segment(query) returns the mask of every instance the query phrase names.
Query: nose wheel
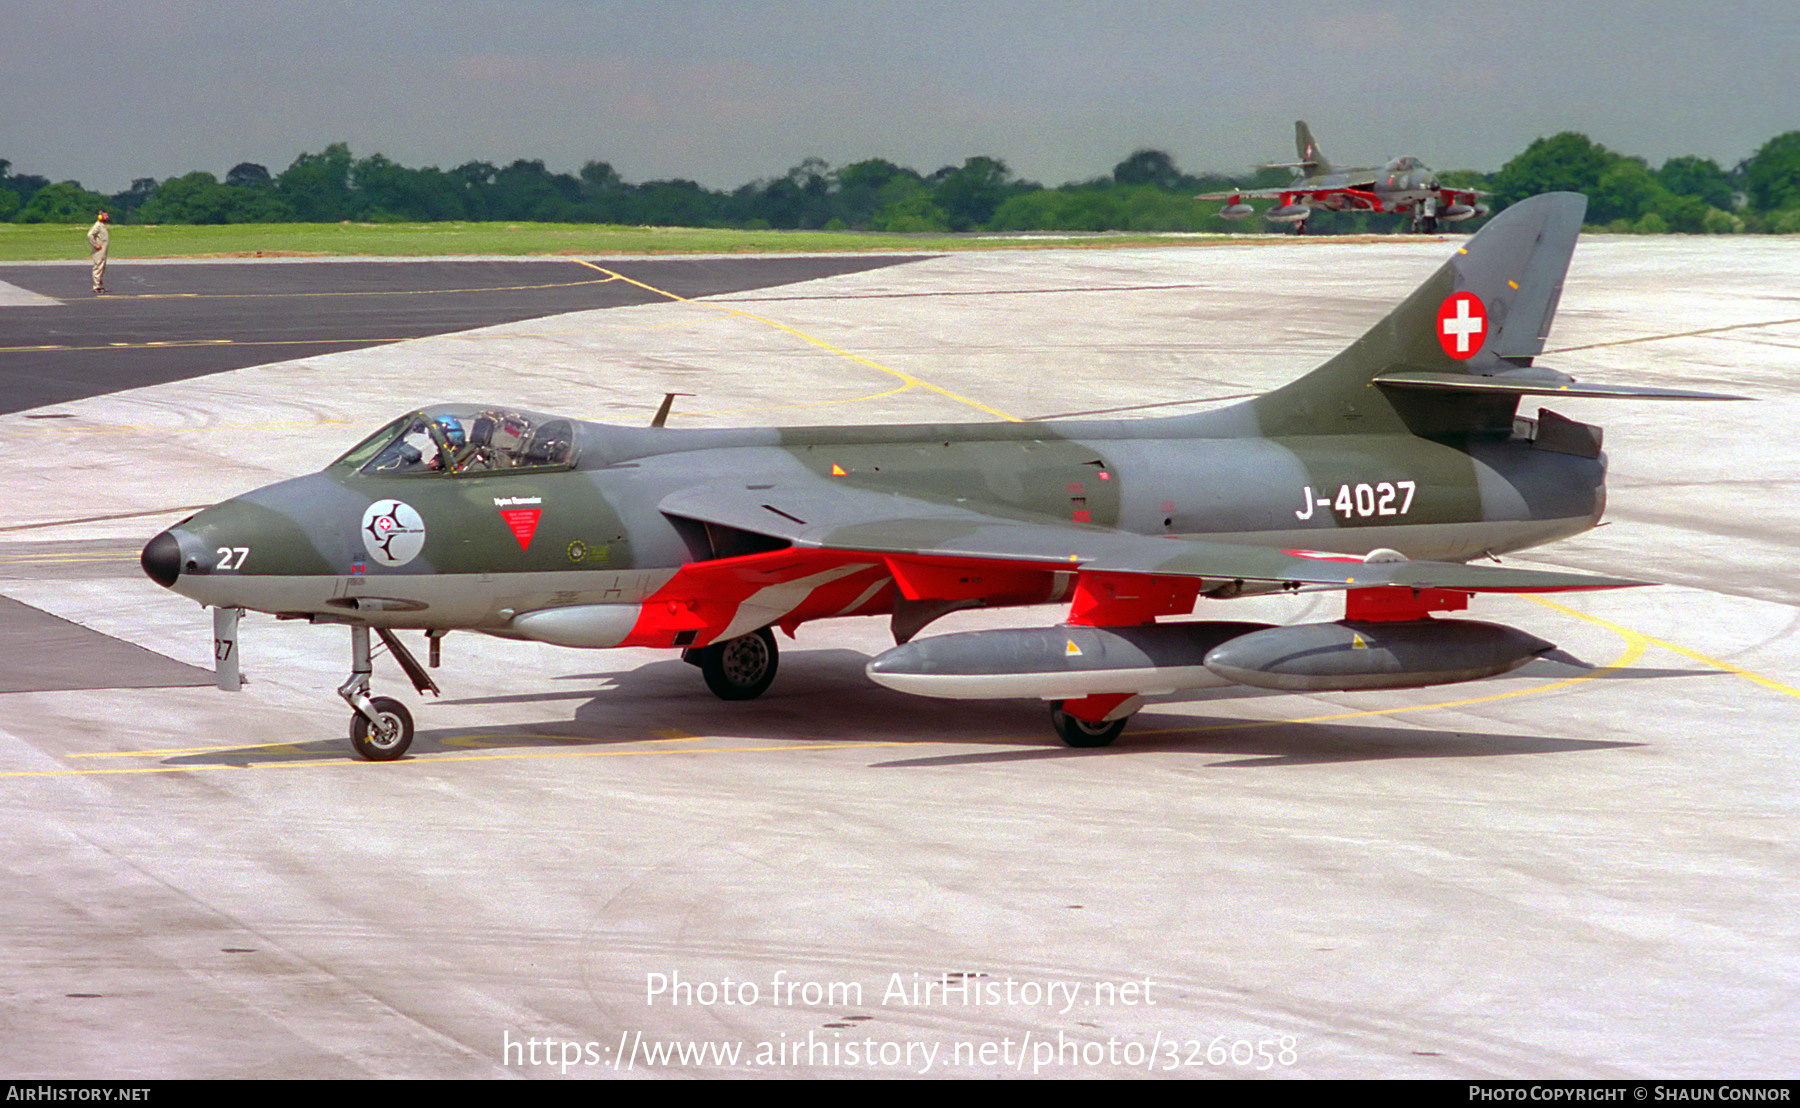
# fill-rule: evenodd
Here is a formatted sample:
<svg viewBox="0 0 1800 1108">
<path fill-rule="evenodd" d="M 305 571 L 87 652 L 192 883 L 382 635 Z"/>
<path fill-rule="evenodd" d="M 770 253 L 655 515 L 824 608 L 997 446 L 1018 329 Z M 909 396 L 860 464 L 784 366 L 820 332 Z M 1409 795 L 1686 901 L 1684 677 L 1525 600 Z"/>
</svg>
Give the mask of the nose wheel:
<svg viewBox="0 0 1800 1108">
<path fill-rule="evenodd" d="M 350 741 L 355 752 L 367 761 L 389 761 L 399 759 L 410 746 L 414 732 L 414 725 L 409 712 L 399 701 L 386 697 L 376 697 L 368 700 L 374 716 L 373 722 L 359 710 L 352 715 L 350 725 Z"/>
</svg>

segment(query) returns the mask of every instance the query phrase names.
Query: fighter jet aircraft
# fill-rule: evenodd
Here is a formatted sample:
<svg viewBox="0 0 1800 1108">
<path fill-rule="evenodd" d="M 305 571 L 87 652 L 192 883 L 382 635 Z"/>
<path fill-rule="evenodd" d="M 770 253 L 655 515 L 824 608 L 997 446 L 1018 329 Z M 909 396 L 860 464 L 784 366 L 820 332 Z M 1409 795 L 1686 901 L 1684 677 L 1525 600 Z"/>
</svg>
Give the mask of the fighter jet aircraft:
<svg viewBox="0 0 1800 1108">
<path fill-rule="evenodd" d="M 351 744 L 365 759 L 398 759 L 414 737 L 410 711 L 396 698 L 371 695 L 371 634 L 381 638 L 421 693 L 436 686 L 395 632 L 425 631 L 434 666 L 442 637 L 455 629 L 581 648 L 652 647 L 680 651 L 719 698 L 748 701 L 766 691 L 777 672 L 777 630 L 841 615 L 889 615 L 896 645 L 866 666 L 880 685 L 928 696 L 1049 700 L 1056 732 L 1075 747 L 1109 744 L 1148 695 L 1236 684 L 1291 691 L 1414 687 L 1505 673 L 1552 647 L 1522 630 L 1432 614 L 1465 609 L 1472 593 L 1613 588 L 1640 581 L 1463 563 L 1549 542 L 1596 526 L 1605 502 L 1601 429 L 1549 411 L 1519 418 L 1521 396 L 1701 397 L 1648 387 L 1583 385 L 1538 364 L 1586 205 L 1582 196 L 1555 193 L 1510 207 L 1360 340 L 1300 379 L 1248 402 L 1202 414 L 1139 420 L 693 430 L 587 423 L 496 404 L 449 404 L 406 413 L 354 446 L 324 470 L 226 500 L 150 539 L 141 562 L 151 579 L 214 610 L 220 687 L 237 690 L 237 618 L 243 608 L 350 630 Z M 1236 596 L 1331 589 L 1347 597 L 1342 621 L 1286 626 L 1178 618 Z M 931 621 L 957 609 L 1067 602 L 1065 621 L 1046 627 L 915 636 Z"/>
<path fill-rule="evenodd" d="M 1226 201 L 1220 217 L 1230 220 L 1245 219 L 1255 212 L 1246 199 L 1279 199 L 1278 205 L 1266 212 L 1264 218 L 1272 222 L 1293 224 L 1297 233 L 1303 233 L 1313 210 L 1409 213 L 1413 232 L 1434 233 L 1444 223 L 1456 222 L 1488 214 L 1479 191 L 1442 186 L 1434 172 L 1412 156 L 1401 156 L 1379 167 L 1335 169 L 1324 156 L 1304 121 L 1295 121 L 1298 162 L 1258 167 L 1295 169 L 1297 176 L 1290 185 L 1280 188 L 1200 194 L 1197 199 Z"/>
</svg>

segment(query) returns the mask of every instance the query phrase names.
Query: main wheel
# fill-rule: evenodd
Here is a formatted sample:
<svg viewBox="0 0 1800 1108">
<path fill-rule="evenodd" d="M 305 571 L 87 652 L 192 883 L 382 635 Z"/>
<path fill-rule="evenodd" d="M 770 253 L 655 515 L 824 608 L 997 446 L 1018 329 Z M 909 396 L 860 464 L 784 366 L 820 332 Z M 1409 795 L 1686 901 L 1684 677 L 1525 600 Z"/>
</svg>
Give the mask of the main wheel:
<svg viewBox="0 0 1800 1108">
<path fill-rule="evenodd" d="M 723 643 L 715 644 L 698 650 L 698 661 L 708 688 L 720 699 L 734 701 L 754 699 L 766 691 L 774 679 L 778 665 L 778 650 L 773 633 L 766 627 Z"/>
<path fill-rule="evenodd" d="M 374 726 L 359 712 L 353 712 L 350 728 L 350 741 L 357 754 L 369 761 L 387 761 L 399 759 L 410 746 L 414 732 L 414 725 L 410 714 L 403 704 L 391 698 L 377 697 L 371 701 L 380 722 Z"/>
<path fill-rule="evenodd" d="M 1124 717 L 1108 722 L 1093 723 L 1068 714 L 1062 708 L 1062 701 L 1057 701 L 1051 706 L 1051 718 L 1053 727 L 1066 745 L 1075 748 L 1096 748 L 1110 745 L 1124 729 L 1129 717 Z"/>
</svg>

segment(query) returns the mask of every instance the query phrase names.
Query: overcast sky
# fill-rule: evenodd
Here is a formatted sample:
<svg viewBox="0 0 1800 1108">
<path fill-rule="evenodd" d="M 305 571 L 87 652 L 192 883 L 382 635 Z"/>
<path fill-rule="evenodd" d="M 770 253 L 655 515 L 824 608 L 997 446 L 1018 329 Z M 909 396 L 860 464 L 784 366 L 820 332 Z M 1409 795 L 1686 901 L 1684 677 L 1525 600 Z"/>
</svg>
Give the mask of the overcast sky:
<svg viewBox="0 0 1800 1108">
<path fill-rule="evenodd" d="M 630 182 L 681 176 L 717 189 L 777 175 L 811 155 L 835 165 L 880 156 L 925 172 L 983 153 L 1003 159 L 1019 176 L 1054 185 L 1103 174 L 1138 147 L 1166 149 L 1184 170 L 1238 172 L 1259 161 L 1292 159 L 1292 120 L 1307 119 L 1330 159 L 1362 165 L 1410 152 L 1435 168 L 1493 171 L 1537 137 L 1571 129 L 1654 165 L 1682 153 L 1712 158 L 1729 168 L 1776 134 L 1800 128 L 1800 3 L 1790 0 L 1696 3 L 1673 0 L 1494 0 L 1484 3 L 1353 0 L 1330 4 L 1141 0 L 778 0 L 757 4 L 724 0 L 267 0 L 231 3 L 172 0 L 7 2 L 0 32 L 0 153 L 13 170 L 117 192 L 132 180 L 258 162 L 274 172 L 336 140 L 412 167 L 541 158 L 555 172 L 607 160 Z"/>
</svg>

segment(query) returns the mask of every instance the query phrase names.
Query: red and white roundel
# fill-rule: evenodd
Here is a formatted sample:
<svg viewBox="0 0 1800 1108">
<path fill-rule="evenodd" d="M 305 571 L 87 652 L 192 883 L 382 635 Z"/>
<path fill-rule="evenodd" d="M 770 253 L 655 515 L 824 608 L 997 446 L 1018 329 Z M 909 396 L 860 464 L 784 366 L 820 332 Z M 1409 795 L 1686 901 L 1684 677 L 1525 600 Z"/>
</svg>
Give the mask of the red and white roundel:
<svg viewBox="0 0 1800 1108">
<path fill-rule="evenodd" d="M 1487 337 L 1489 322 L 1485 305 L 1477 296 L 1468 292 L 1456 292 L 1446 299 L 1440 307 L 1437 318 L 1437 337 L 1445 353 L 1452 358 L 1462 360 L 1470 358 L 1481 349 Z"/>
</svg>

